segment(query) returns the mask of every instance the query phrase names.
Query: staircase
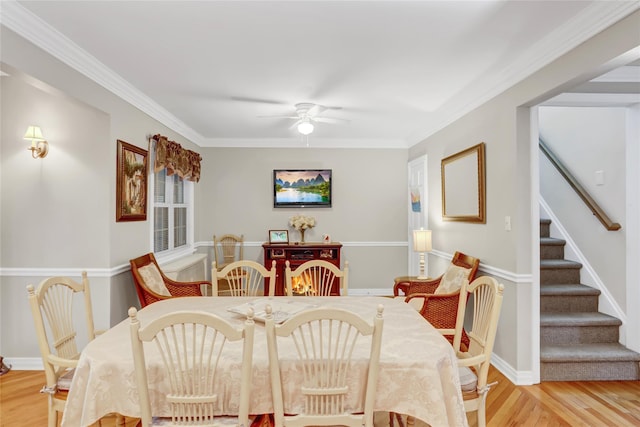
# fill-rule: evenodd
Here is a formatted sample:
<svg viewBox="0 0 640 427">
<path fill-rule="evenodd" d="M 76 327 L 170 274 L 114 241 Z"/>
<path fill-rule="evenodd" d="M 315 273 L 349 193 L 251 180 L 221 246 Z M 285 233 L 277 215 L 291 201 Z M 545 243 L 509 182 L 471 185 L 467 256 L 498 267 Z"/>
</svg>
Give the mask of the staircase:
<svg viewBox="0 0 640 427">
<path fill-rule="evenodd" d="M 622 323 L 619 319 L 599 312 L 598 307 L 599 290 L 580 284 L 580 263 L 564 259 L 564 247 L 566 241 L 549 237 L 550 220 L 541 219 L 540 250 L 540 377 L 541 381 L 640 380 L 640 354 L 630 350 L 619 344 L 619 327 Z"/>
</svg>

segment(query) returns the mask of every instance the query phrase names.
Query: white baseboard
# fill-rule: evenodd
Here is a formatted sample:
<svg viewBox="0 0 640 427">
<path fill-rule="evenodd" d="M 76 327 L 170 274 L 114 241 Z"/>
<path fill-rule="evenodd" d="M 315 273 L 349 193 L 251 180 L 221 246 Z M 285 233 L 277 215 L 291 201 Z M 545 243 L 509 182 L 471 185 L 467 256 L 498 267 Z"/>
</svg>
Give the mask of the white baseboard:
<svg viewBox="0 0 640 427">
<path fill-rule="evenodd" d="M 11 370 L 25 370 L 29 371 L 34 370 L 44 370 L 43 364 L 41 358 L 15 358 L 5 357 L 3 360 L 4 365 L 11 366 Z"/>
<path fill-rule="evenodd" d="M 534 380 L 534 375 L 532 371 L 517 371 L 510 365 L 494 353 L 491 358 L 491 362 L 493 366 L 497 369 L 508 379 L 513 383 L 518 386 L 537 384 Z"/>
</svg>

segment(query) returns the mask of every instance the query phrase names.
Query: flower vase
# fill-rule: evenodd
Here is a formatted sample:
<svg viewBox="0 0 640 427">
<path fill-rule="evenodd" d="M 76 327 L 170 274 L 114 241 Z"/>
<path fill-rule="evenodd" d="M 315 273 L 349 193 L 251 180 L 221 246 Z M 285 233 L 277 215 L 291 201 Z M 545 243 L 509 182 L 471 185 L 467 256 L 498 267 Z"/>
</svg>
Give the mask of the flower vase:
<svg viewBox="0 0 640 427">
<path fill-rule="evenodd" d="M 305 233 L 306 229 L 300 229 L 300 233 L 301 237 L 300 243 L 304 243 L 305 241 Z"/>
</svg>

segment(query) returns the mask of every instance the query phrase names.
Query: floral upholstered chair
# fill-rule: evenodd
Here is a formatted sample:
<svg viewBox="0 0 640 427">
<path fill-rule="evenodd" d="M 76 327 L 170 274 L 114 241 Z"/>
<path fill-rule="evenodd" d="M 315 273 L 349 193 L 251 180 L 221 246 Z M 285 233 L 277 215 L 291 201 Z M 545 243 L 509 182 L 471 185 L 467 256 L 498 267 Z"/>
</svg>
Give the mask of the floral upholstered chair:
<svg viewBox="0 0 640 427">
<path fill-rule="evenodd" d="M 175 281 L 164 275 L 158 265 L 153 253 L 149 253 L 135 259 L 130 260 L 131 271 L 135 284 L 141 307 L 145 307 L 147 305 L 157 301 L 174 297 L 193 296 L 202 296 L 202 286 L 211 287 L 211 281 L 181 282 Z"/>
</svg>

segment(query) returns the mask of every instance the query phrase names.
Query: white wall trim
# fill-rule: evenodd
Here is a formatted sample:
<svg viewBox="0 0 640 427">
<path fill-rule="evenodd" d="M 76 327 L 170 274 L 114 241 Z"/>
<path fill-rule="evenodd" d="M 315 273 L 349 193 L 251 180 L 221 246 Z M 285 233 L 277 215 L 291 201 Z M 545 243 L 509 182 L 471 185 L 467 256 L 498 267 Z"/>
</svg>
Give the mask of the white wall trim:
<svg viewBox="0 0 640 427">
<path fill-rule="evenodd" d="M 626 213 L 625 217 L 626 227 L 626 310 L 628 314 L 629 327 L 626 336 L 626 347 L 640 353 L 640 335 L 637 331 L 640 327 L 640 311 L 635 308 L 637 301 L 640 301 L 640 287 L 636 285 L 640 282 L 640 273 L 638 269 L 637 261 L 640 257 L 640 172 L 637 167 L 640 162 L 640 147 L 638 143 L 640 136 L 640 103 L 627 109 L 626 118 Z"/>
<path fill-rule="evenodd" d="M 130 270 L 129 263 L 111 268 L 73 268 L 69 267 L 61 268 L 0 268 L 0 277 L 48 277 L 57 276 L 80 277 L 83 271 L 87 272 L 89 279 L 92 277 L 112 277 L 127 271 Z"/>
<path fill-rule="evenodd" d="M 515 283 L 524 283 L 528 284 L 532 282 L 533 274 L 519 274 L 495 267 L 486 264 L 481 262 L 479 266 L 478 270 L 494 277 L 499 278 Z M 448 253 L 436 250 L 433 250 L 429 255 L 434 255 L 447 260 L 451 260 L 453 258 L 453 254 Z"/>
<path fill-rule="evenodd" d="M 110 268 L 21 268 L 0 268 L 0 277 L 38 277 L 61 276 L 80 276 L 82 271 L 87 271 L 89 278 L 94 277 L 112 277 L 126 272 L 130 270 L 130 265 L 127 263 Z M 532 278 L 532 274 L 518 274 L 480 262 L 479 270 L 492 276 L 506 280 L 515 283 L 531 283 Z M 407 247 L 409 242 L 403 241 L 380 242 L 368 241 L 360 241 L 358 242 L 341 242 L 344 247 L 371 247 L 375 248 L 392 247 Z M 189 250 L 183 253 L 164 259 L 157 261 L 161 264 L 165 264 L 186 256 L 192 255 L 195 251 Z M 445 252 L 435 250 L 429 253 L 448 260 L 452 259 L 453 255 Z M 212 247 L 214 243 L 207 241 L 195 243 L 195 248 L 206 247 Z M 254 242 L 245 242 L 245 247 L 261 247 L 264 241 L 256 241 Z"/>
<path fill-rule="evenodd" d="M 383 143 L 378 142 L 378 146 L 393 146 L 397 144 L 405 148 L 414 145 L 488 100 L 530 75 L 534 72 L 633 12 L 640 7 L 636 2 L 596 2 L 556 31 L 552 32 L 523 54 L 516 63 L 496 75 L 484 87 L 489 89 L 476 90 L 472 101 L 457 105 L 445 112 L 441 121 L 429 124 L 426 128 L 416 130 L 404 141 L 390 140 Z M 3 1 L 0 16 L 3 24 L 19 35 L 89 78 L 166 126 L 202 147 L 217 146 L 229 146 L 229 141 L 216 141 L 204 138 L 172 114 L 144 94 L 116 73 L 40 18 L 15 1 Z M 255 140 L 241 140 L 243 146 L 254 146 Z M 369 148 L 367 142 L 360 148 Z"/>
<path fill-rule="evenodd" d="M 514 384 L 519 386 L 532 385 L 538 382 L 534 380 L 535 374 L 531 371 L 520 371 L 516 370 L 510 365 L 497 355 L 493 353 L 491 358 L 491 362 L 496 369 L 497 369 L 507 378 Z"/>
<path fill-rule="evenodd" d="M 15 1 L 3 1 L 0 10 L 2 24 L 61 61 L 79 72 L 114 94 L 147 114 L 161 123 L 197 144 L 201 143 L 203 137 L 109 68 L 46 22 Z"/>
<path fill-rule="evenodd" d="M 423 127 L 412 132 L 407 138 L 409 146 L 413 146 L 424 140 L 499 94 L 523 80 L 592 37 L 609 27 L 640 8 L 639 2 L 613 2 L 604 1 L 595 2 L 562 26 L 539 41 L 530 49 L 523 53 L 519 59 L 508 67 L 493 76 L 492 81 L 486 81 L 484 85 L 474 85 L 463 90 L 476 92 L 461 102 L 450 102 L 451 107 L 442 113 L 440 120 L 428 123 Z"/>
<path fill-rule="evenodd" d="M 18 358 L 4 357 L 3 361 L 7 366 L 11 366 L 11 369 L 14 370 L 37 371 L 37 370 L 44 371 L 43 363 L 41 358 Z"/>
<path fill-rule="evenodd" d="M 339 241 L 344 247 L 408 247 L 408 241 L 361 241 L 349 242 Z M 245 247 L 261 247 L 266 242 L 262 241 L 245 241 L 244 244 Z M 205 247 L 213 247 L 213 241 L 202 241 L 196 243 L 195 246 L 196 248 Z"/>
</svg>

